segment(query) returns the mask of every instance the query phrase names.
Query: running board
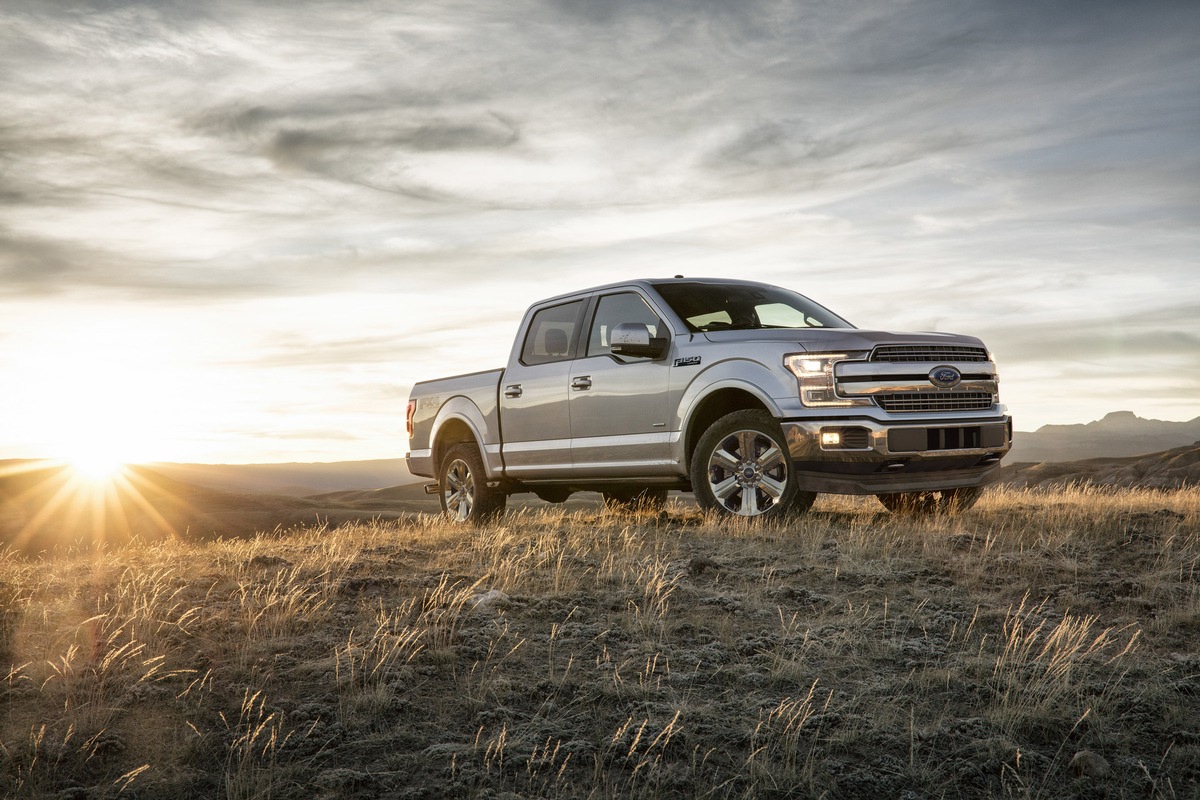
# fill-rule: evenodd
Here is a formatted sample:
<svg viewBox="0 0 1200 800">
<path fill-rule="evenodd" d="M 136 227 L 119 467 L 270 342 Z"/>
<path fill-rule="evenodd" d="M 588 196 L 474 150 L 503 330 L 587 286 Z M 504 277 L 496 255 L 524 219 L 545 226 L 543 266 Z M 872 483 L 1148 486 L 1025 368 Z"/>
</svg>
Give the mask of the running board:
<svg viewBox="0 0 1200 800">
<path fill-rule="evenodd" d="M 440 489 L 437 483 L 431 484 L 424 484 L 424 490 L 425 494 L 430 495 L 434 495 L 439 493 Z"/>
</svg>

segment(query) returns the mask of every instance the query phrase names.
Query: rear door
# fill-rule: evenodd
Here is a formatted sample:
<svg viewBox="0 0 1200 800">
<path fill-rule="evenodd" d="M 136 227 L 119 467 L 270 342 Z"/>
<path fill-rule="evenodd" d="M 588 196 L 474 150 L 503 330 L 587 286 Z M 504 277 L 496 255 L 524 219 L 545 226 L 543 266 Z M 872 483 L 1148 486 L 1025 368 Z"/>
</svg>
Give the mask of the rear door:
<svg viewBox="0 0 1200 800">
<path fill-rule="evenodd" d="M 580 329 L 587 300 L 581 299 L 536 310 L 526 330 L 519 354 L 512 360 L 504 375 L 500 388 L 502 451 L 507 474 L 515 478 L 537 479 L 568 476 L 572 468 L 570 416 L 568 390 L 572 360 L 577 352 Z"/>
<path fill-rule="evenodd" d="M 673 432 L 669 431 L 668 400 L 670 361 L 616 356 L 610 350 L 609 333 L 617 324 L 634 322 L 648 325 L 653 336 L 669 336 L 667 327 L 656 312 L 639 293 L 627 290 L 598 296 L 585 340 L 581 341 L 579 357 L 572 364 L 570 379 L 570 419 L 575 473 L 580 477 L 634 477 L 673 473 L 675 465 L 670 456 Z"/>
</svg>

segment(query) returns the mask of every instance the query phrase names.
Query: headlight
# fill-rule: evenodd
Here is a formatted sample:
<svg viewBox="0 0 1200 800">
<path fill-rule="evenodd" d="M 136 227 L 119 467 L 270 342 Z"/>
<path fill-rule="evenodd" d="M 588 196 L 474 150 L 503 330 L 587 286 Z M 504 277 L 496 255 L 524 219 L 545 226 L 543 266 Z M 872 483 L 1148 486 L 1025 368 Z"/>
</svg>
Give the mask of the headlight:
<svg viewBox="0 0 1200 800">
<path fill-rule="evenodd" d="M 836 395 L 833 370 L 835 362 L 848 359 L 849 354 L 801 354 L 786 356 L 783 363 L 798 379 L 801 402 L 810 407 L 845 407 L 874 405 L 870 398 L 841 398 Z"/>
</svg>

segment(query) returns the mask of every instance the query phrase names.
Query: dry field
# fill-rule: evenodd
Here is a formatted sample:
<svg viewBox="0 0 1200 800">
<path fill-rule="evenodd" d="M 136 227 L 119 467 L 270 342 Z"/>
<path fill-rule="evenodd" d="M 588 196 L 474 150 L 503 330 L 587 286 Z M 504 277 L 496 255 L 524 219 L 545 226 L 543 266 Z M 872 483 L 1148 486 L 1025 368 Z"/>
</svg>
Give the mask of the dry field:
<svg viewBox="0 0 1200 800">
<path fill-rule="evenodd" d="M 808 517 L 774 527 L 730 523 L 677 505 L 660 514 L 517 512 L 481 529 L 453 529 L 432 517 L 212 542 L 162 542 L 34 559 L 0 555 L 0 796 L 17 798 L 566 797 L 1183 798 L 1200 794 L 1200 491 L 1068 490 L 1051 493 L 997 489 L 964 516 L 917 519 L 890 516 L 872 502 L 825 497 Z"/>
</svg>

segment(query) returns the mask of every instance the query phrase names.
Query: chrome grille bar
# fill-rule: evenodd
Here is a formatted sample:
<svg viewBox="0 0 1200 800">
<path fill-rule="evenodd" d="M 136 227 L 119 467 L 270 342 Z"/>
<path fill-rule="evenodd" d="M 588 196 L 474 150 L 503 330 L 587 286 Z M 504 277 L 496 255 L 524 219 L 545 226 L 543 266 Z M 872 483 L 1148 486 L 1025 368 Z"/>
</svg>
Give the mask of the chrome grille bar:
<svg viewBox="0 0 1200 800">
<path fill-rule="evenodd" d="M 984 347 L 961 345 L 945 345 L 931 344 L 929 345 L 879 345 L 872 352 L 869 360 L 877 362 L 939 362 L 950 361 L 983 362 L 989 360 L 987 351 Z"/>
<path fill-rule="evenodd" d="M 992 409 L 993 395 L 989 392 L 947 392 L 896 393 L 876 395 L 875 400 L 879 406 L 890 412 L 980 411 Z"/>
</svg>

